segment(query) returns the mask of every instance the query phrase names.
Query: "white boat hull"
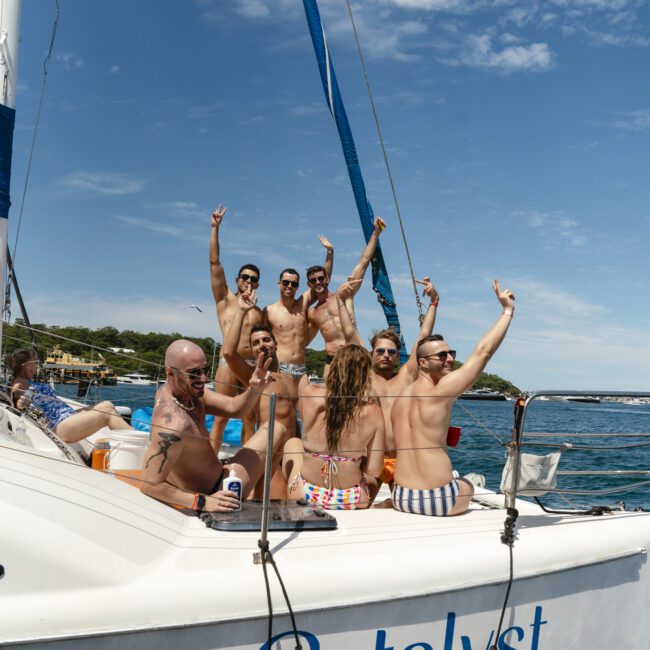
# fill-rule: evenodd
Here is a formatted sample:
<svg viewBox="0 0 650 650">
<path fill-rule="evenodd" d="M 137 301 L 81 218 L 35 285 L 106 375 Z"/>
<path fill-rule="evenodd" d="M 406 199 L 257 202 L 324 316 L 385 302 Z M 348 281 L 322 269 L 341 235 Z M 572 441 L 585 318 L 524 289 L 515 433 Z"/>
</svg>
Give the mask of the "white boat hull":
<svg viewBox="0 0 650 650">
<path fill-rule="evenodd" d="M 640 650 L 649 646 L 640 629 L 648 625 L 640 616 L 643 607 L 648 605 L 648 587 L 645 555 L 637 554 L 625 558 L 515 582 L 503 627 L 497 644 L 495 637 L 506 585 L 486 586 L 367 604 L 304 611 L 294 602 L 300 641 L 304 650 L 337 650 L 344 647 L 362 650 L 486 650 L 494 644 L 501 650 L 556 650 L 614 648 L 618 650 Z M 94 650 L 134 648 L 141 650 L 175 650 L 179 648 L 238 650 L 267 650 L 268 620 L 264 614 L 235 621 L 205 622 L 188 621 L 186 625 L 115 632 L 95 630 L 93 634 L 31 642 L 24 638 L 20 647 L 25 649 L 78 650 L 92 646 Z M 294 638 L 288 615 L 275 617 L 272 649 L 294 649 Z M 633 594 L 638 600 L 638 608 L 625 606 Z M 102 601 L 94 602 L 101 609 Z"/>
</svg>

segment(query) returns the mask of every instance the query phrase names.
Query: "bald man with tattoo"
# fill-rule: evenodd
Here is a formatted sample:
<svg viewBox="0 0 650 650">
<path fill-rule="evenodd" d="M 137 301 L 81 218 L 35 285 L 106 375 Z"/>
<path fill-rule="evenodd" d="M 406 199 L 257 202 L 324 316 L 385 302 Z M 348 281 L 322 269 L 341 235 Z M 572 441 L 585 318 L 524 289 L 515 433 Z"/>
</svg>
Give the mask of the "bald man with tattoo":
<svg viewBox="0 0 650 650">
<path fill-rule="evenodd" d="M 221 489 L 224 472 L 224 466 L 210 444 L 209 434 L 205 426 L 205 413 L 230 417 L 241 417 L 254 409 L 263 391 L 271 379 L 269 369 L 271 361 L 260 354 L 248 382 L 248 389 L 235 397 L 204 390 L 210 370 L 203 352 L 196 344 L 186 340 L 177 340 L 168 347 L 165 358 L 166 383 L 157 393 L 152 417 L 151 441 L 143 463 L 141 492 L 172 505 L 193 509 L 198 515 L 202 511 L 228 512 L 237 509 L 239 504 L 235 494 Z M 260 479 L 264 470 L 268 431 L 263 425 L 232 458 L 229 467 L 235 468 L 238 477 L 242 479 L 242 494 L 247 494 Z M 274 446 L 285 434 L 284 426 L 276 424 Z"/>
</svg>

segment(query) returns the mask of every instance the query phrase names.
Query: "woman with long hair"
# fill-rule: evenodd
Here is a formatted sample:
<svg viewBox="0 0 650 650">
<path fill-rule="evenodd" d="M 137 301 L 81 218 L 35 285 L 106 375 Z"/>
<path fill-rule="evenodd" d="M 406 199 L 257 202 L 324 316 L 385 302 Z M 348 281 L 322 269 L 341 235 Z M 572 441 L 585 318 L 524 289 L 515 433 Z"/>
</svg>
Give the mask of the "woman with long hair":
<svg viewBox="0 0 650 650">
<path fill-rule="evenodd" d="M 37 373 L 39 361 L 35 350 L 28 348 L 20 348 L 6 356 L 5 363 L 12 375 L 10 390 L 13 405 L 20 410 L 26 409 L 25 394 L 30 391 L 32 404 L 43 413 L 50 429 L 65 442 L 74 443 L 82 440 L 105 426 L 111 429 L 133 429 L 128 423 L 122 419 L 110 401 L 105 401 L 77 411 L 58 398 L 50 386 L 34 382 L 34 378 Z"/>
<path fill-rule="evenodd" d="M 359 345 L 350 344 L 341 347 L 332 361 L 325 384 L 310 384 L 304 375 L 299 386 L 299 406 L 302 422 L 302 440 L 295 438 L 285 444 L 283 467 L 289 482 L 288 495 L 290 499 L 306 499 L 308 503 L 328 509 L 351 509 L 366 508 L 371 504 L 366 476 L 378 477 L 383 469 L 384 448 L 384 420 L 381 409 L 373 393 L 371 381 L 371 360 L 367 351 Z"/>
</svg>

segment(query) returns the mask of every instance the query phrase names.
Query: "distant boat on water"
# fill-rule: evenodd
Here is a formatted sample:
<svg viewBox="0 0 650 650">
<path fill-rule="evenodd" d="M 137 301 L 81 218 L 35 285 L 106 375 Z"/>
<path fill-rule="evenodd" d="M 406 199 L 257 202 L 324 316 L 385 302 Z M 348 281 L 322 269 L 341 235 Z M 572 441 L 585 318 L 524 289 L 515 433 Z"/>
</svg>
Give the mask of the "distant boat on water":
<svg viewBox="0 0 650 650">
<path fill-rule="evenodd" d="M 130 373 L 123 376 L 117 376 L 117 384 L 142 385 L 155 385 L 156 381 L 152 379 L 149 375 L 142 374 L 137 372 L 135 373 Z"/>
<path fill-rule="evenodd" d="M 507 397 L 502 393 L 486 388 L 482 388 L 463 393 L 460 397 L 460 399 L 469 400 L 479 400 L 502 401 L 506 401 Z"/>
<path fill-rule="evenodd" d="M 591 396 L 566 396 L 565 401 L 573 402 L 590 403 L 600 403 L 600 398 Z"/>
</svg>

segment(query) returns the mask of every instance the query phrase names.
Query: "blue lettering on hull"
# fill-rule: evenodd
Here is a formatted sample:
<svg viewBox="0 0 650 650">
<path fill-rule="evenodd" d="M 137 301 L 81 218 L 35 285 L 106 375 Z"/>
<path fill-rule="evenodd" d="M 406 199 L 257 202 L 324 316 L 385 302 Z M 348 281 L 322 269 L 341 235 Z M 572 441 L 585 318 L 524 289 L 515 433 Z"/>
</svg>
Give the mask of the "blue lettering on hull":
<svg viewBox="0 0 650 650">
<path fill-rule="evenodd" d="M 457 614 L 450 611 L 447 615 L 443 645 L 433 645 L 426 641 L 414 641 L 404 647 L 390 644 L 387 631 L 382 629 L 376 631 L 374 648 L 368 645 L 367 650 L 462 650 L 489 650 L 494 644 L 495 630 L 491 630 L 483 639 L 472 638 L 462 634 L 456 635 Z M 498 650 L 541 650 L 540 643 L 541 627 L 549 622 L 542 619 L 542 605 L 536 605 L 533 620 L 530 626 L 533 630 L 527 634 L 527 630 L 520 626 L 512 626 L 504 630 L 499 636 L 496 643 Z M 321 646 L 319 640 L 314 634 L 304 631 L 298 631 L 299 638 L 307 642 L 309 647 L 303 646 L 303 650 L 320 650 Z M 287 631 L 276 635 L 272 638 L 270 647 L 267 641 L 258 650 L 273 650 L 276 643 L 282 639 L 295 637 L 292 631 Z M 455 642 L 458 638 L 460 642 L 460 648 Z"/>
</svg>

